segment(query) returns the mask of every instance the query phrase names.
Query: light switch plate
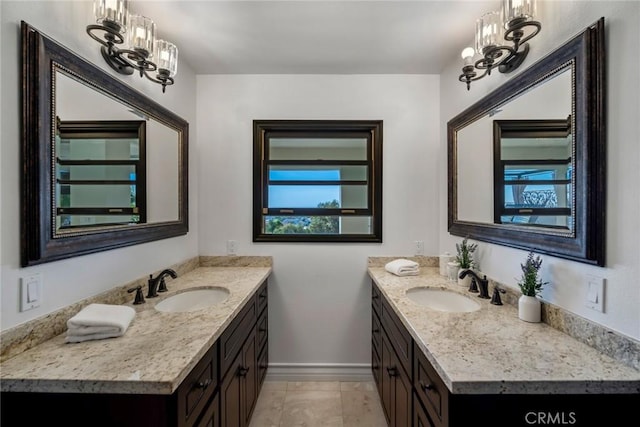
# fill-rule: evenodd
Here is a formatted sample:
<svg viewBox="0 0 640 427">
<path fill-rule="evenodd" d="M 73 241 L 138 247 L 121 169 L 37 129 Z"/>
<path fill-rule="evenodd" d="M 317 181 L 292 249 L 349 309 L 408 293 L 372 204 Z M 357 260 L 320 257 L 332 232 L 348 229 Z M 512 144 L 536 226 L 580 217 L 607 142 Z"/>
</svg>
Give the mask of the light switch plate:
<svg viewBox="0 0 640 427">
<path fill-rule="evenodd" d="M 36 273 L 21 278 L 20 297 L 20 311 L 22 312 L 33 309 L 41 305 L 43 296 L 42 277 L 41 273 Z"/>
<path fill-rule="evenodd" d="M 587 275 L 586 278 L 587 286 L 587 290 L 585 304 L 587 307 L 600 312 L 604 312 L 604 293 L 605 287 L 604 285 L 605 279 L 603 278 L 591 275 Z"/>
</svg>

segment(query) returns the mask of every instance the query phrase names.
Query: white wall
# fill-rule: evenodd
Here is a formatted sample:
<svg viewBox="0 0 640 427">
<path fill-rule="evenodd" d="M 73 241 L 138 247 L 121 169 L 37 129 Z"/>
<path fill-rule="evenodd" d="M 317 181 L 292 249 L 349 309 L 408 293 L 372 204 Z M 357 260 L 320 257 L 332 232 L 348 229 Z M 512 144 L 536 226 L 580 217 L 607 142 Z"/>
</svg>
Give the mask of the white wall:
<svg viewBox="0 0 640 427">
<path fill-rule="evenodd" d="M 0 137 L 1 182 L 0 186 L 1 249 L 1 326 L 2 330 L 41 316 L 77 301 L 104 291 L 180 261 L 197 256 L 197 197 L 190 197 L 190 232 L 185 236 L 79 257 L 28 268 L 20 268 L 20 192 L 21 167 L 20 148 L 21 141 L 20 126 L 21 117 L 20 20 L 25 21 L 49 36 L 171 110 L 193 124 L 195 115 L 195 76 L 187 64 L 181 62 L 175 85 L 168 87 L 164 95 L 160 86 L 137 76 L 120 76 L 109 69 L 100 55 L 98 43 L 88 37 L 84 29 L 91 21 L 92 1 L 2 1 L 0 3 L 0 43 L 2 97 L 1 102 L 2 125 Z M 43 303 L 41 307 L 23 313 L 19 312 L 19 280 L 23 275 L 40 272 L 44 282 Z M 190 192 L 197 195 L 195 152 L 196 128 L 192 125 L 190 129 L 191 138 L 190 161 Z"/>
<path fill-rule="evenodd" d="M 225 254 L 226 240 L 237 240 L 239 254 L 273 255 L 274 272 L 270 282 L 270 364 L 339 364 L 347 370 L 353 365 L 370 363 L 370 281 L 366 275 L 367 257 L 379 255 L 413 255 L 414 240 L 425 240 L 425 253 L 436 255 L 438 248 L 437 166 L 439 143 L 439 80 L 438 76 L 340 75 L 210 75 L 197 77 L 197 111 L 200 182 L 200 254 L 205 255 Z M 358 244 L 252 243 L 252 123 L 256 119 L 383 119 L 383 244 Z"/>
<path fill-rule="evenodd" d="M 605 26 L 607 69 L 607 187 L 606 268 L 600 268 L 547 256 L 543 256 L 542 279 L 552 283 L 543 292 L 544 299 L 577 314 L 640 340 L 640 247 L 637 243 L 640 239 L 640 168 L 640 148 L 638 144 L 640 108 L 640 86 L 635 75 L 640 67 L 638 55 L 628 54 L 636 50 L 639 41 L 637 29 L 640 18 L 640 3 L 631 1 L 539 1 L 539 19 L 542 23 L 542 32 L 530 42 L 531 52 L 521 68 L 526 68 L 558 47 L 601 17 L 605 16 Z M 452 61 L 441 75 L 440 169 L 439 174 L 440 184 L 440 250 L 455 250 L 454 244 L 461 238 L 447 234 L 447 219 L 446 154 L 446 123 L 467 107 L 514 76 L 496 73 L 472 84 L 468 93 L 464 84 L 457 81 L 463 63 L 452 52 Z M 489 276 L 514 287 L 521 272 L 519 265 L 526 258 L 526 252 L 480 242 L 479 255 L 481 269 Z M 599 313 L 585 307 L 586 291 L 586 277 L 589 273 L 606 279 L 605 312 Z M 477 166 L 491 168 L 490 164 Z"/>
</svg>

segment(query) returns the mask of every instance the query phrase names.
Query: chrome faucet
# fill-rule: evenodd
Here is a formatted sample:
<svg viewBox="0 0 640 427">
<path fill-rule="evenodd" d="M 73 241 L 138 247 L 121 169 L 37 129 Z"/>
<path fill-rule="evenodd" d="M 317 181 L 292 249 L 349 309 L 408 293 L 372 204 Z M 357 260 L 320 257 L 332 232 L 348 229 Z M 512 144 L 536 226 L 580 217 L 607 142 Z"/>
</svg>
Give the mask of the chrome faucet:
<svg viewBox="0 0 640 427">
<path fill-rule="evenodd" d="M 155 279 L 152 275 L 149 276 L 148 285 L 148 294 L 145 296 L 148 298 L 156 297 L 158 296 L 157 292 L 166 292 L 167 290 L 165 280 L 164 280 L 167 275 L 171 276 L 173 279 L 177 278 L 177 274 L 174 270 L 170 269 L 165 269 L 158 274 Z"/>
<path fill-rule="evenodd" d="M 488 280 L 484 274 L 482 280 L 472 269 L 466 269 L 461 271 L 459 275 L 459 279 L 464 279 L 468 274 L 472 276 L 472 281 L 476 282 L 479 292 L 478 298 L 488 299 L 490 298 L 488 292 Z"/>
</svg>

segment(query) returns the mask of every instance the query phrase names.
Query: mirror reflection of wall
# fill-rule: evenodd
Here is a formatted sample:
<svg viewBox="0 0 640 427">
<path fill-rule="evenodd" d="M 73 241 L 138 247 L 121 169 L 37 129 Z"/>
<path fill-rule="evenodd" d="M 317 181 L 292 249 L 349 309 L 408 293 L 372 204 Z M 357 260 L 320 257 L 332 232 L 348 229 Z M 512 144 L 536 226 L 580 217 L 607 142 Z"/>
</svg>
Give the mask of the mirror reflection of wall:
<svg viewBox="0 0 640 427">
<path fill-rule="evenodd" d="M 180 153 L 179 135 L 177 131 L 153 119 L 148 118 L 143 112 L 132 109 L 85 84 L 60 70 L 55 73 L 56 84 L 55 113 L 62 122 L 75 121 L 131 121 L 143 119 L 146 123 L 146 189 L 146 222 L 153 223 L 168 221 L 177 221 L 179 217 Z M 83 223 L 86 227 L 92 223 L 105 224 L 100 219 L 84 217 Z M 95 200 L 94 203 L 104 205 L 108 204 L 107 198 L 103 200 Z"/>
</svg>

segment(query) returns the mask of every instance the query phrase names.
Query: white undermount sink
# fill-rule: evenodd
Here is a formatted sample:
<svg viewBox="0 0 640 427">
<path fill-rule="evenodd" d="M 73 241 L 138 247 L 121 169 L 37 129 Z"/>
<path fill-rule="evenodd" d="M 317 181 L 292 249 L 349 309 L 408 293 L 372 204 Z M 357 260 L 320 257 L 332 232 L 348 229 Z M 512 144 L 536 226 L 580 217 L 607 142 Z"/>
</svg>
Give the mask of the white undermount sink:
<svg viewBox="0 0 640 427">
<path fill-rule="evenodd" d="M 406 293 L 407 297 L 418 304 L 436 310 L 446 312 L 472 312 L 480 309 L 480 304 L 472 299 L 463 295 L 447 290 L 422 287 L 407 289 Z"/>
<path fill-rule="evenodd" d="M 190 312 L 210 307 L 224 302 L 230 294 L 228 289 L 220 287 L 211 287 L 209 288 L 201 288 L 184 291 L 163 300 L 155 305 L 155 309 L 161 312 Z"/>
</svg>

